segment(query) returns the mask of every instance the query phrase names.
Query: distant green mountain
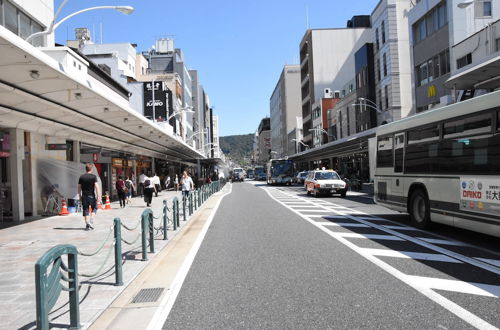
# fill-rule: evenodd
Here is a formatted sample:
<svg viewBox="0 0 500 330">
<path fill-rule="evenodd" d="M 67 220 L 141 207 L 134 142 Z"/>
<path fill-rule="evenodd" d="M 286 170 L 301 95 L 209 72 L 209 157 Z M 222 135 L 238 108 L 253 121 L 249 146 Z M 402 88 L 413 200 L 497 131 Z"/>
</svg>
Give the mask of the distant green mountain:
<svg viewBox="0 0 500 330">
<path fill-rule="evenodd" d="M 244 135 L 235 135 L 220 137 L 219 138 L 220 147 L 226 156 L 236 163 L 243 165 L 250 165 L 251 154 L 253 150 L 253 142 L 254 134 L 246 134 Z"/>
</svg>

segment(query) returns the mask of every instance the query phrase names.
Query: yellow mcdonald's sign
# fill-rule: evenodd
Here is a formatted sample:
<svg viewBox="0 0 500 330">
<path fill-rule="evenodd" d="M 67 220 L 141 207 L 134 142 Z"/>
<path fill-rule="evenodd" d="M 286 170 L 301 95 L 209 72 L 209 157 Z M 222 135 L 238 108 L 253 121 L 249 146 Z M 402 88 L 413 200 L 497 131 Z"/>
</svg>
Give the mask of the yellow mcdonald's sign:
<svg viewBox="0 0 500 330">
<path fill-rule="evenodd" d="M 435 85 L 431 85 L 429 86 L 428 87 L 427 94 L 428 98 L 435 97 L 437 93 L 436 88 L 436 86 Z"/>
</svg>

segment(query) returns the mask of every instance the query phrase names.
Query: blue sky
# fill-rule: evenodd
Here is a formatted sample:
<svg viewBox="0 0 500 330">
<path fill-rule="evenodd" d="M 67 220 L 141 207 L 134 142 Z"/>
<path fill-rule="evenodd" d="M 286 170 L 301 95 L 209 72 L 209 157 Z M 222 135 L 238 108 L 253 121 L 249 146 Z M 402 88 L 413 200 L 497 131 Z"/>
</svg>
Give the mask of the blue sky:
<svg viewBox="0 0 500 330">
<path fill-rule="evenodd" d="M 69 0 L 59 18 L 78 10 L 89 7 L 107 5 L 131 5 L 137 10 L 131 15 L 124 15 L 112 10 L 96 10 L 76 16 L 61 25 L 56 32 L 56 42 L 63 43 L 68 39 L 74 39 L 74 28 L 87 27 L 95 31 L 95 41 L 100 42 L 100 27 L 102 23 L 103 43 L 124 42 L 136 43 L 139 51 L 146 50 L 152 46 L 158 37 L 173 37 L 177 48 L 183 49 L 188 67 L 199 71 L 200 81 L 209 95 L 211 103 L 220 119 L 220 136 L 253 133 L 262 118 L 269 115 L 269 99 L 284 64 L 298 64 L 298 47 L 307 25 L 307 11 L 310 28 L 345 27 L 346 21 L 354 15 L 371 13 L 379 0 L 313 0 L 309 1 L 301 0 L 162 0 Z M 55 0 L 56 9 L 62 0 Z"/>
</svg>

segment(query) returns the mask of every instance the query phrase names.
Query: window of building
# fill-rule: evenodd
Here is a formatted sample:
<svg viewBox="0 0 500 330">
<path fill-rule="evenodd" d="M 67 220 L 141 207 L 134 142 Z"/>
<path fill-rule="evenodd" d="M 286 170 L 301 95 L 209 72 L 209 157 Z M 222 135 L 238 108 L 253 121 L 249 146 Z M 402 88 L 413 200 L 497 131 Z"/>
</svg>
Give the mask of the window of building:
<svg viewBox="0 0 500 330">
<path fill-rule="evenodd" d="M 388 86 L 386 86 L 384 87 L 385 99 L 385 109 L 388 109 L 389 107 L 389 99 Z"/>
<path fill-rule="evenodd" d="M 385 27 L 385 23 L 383 20 L 381 23 L 381 28 L 382 40 L 382 44 L 385 44 L 386 40 Z"/>
<path fill-rule="evenodd" d="M 376 46 L 376 50 L 379 50 L 379 37 L 378 28 L 376 28 L 375 31 L 375 36 L 376 44 L 375 42 Z"/>
<path fill-rule="evenodd" d="M 3 11 L 2 0 L 0 0 L 0 25 L 4 26 L 3 17 Z"/>
<path fill-rule="evenodd" d="M 495 41 L 495 50 L 496 52 L 500 51 L 500 38 L 497 38 Z"/>
<path fill-rule="evenodd" d="M 375 79 L 378 79 L 379 82 L 381 79 L 380 63 L 380 61 L 378 60 L 376 61 L 377 73 L 377 78 Z"/>
<path fill-rule="evenodd" d="M 426 20 L 426 27 L 427 35 L 431 35 L 436 29 L 437 31 L 437 26 L 434 25 L 434 17 L 433 19 L 434 14 L 436 11 L 434 10 L 432 11 L 426 15 L 425 22 Z"/>
<path fill-rule="evenodd" d="M 432 60 L 433 66 L 433 75 L 434 79 L 438 78 L 440 75 L 440 66 L 439 55 L 435 55 Z"/>
<path fill-rule="evenodd" d="M 492 15 L 492 4 L 491 0 L 484 0 L 482 1 L 476 1 L 475 4 L 475 16 L 478 17 L 491 17 Z"/>
<path fill-rule="evenodd" d="M 378 103 L 379 105 L 378 104 L 379 109 L 382 109 L 382 92 L 380 88 L 378 91 Z"/>
<path fill-rule="evenodd" d="M 449 50 L 447 49 L 439 54 L 440 72 L 441 75 L 443 75 L 447 73 L 449 73 L 450 69 L 449 56 Z"/>
<path fill-rule="evenodd" d="M 437 7 L 438 15 L 438 20 L 439 28 L 442 28 L 447 22 L 446 5 L 446 1 L 444 1 Z"/>
<path fill-rule="evenodd" d="M 421 86 L 427 84 L 428 82 L 428 71 L 427 62 L 424 62 L 416 68 L 416 73 L 417 79 L 416 84 L 417 82 L 417 86 Z"/>
<path fill-rule="evenodd" d="M 18 34 L 18 25 L 17 8 L 13 5 L 10 3 L 6 1 L 5 0 L 3 4 L 4 12 L 5 27 L 15 34 Z"/>
<path fill-rule="evenodd" d="M 19 36 L 24 39 L 28 37 L 31 33 L 31 21 L 29 17 L 23 13 L 21 12 L 19 12 Z"/>
<path fill-rule="evenodd" d="M 438 76 L 434 77 L 434 73 L 433 60 L 431 59 L 427 61 L 427 66 L 428 78 L 428 82 L 430 82 L 434 80 Z"/>
<path fill-rule="evenodd" d="M 418 24 L 418 39 L 420 40 L 424 40 L 427 36 L 427 29 L 425 19 L 422 19 Z"/>
<path fill-rule="evenodd" d="M 473 54 L 469 53 L 468 54 L 458 59 L 457 60 L 457 69 L 459 69 L 467 65 L 472 63 L 472 55 Z"/>
<path fill-rule="evenodd" d="M 384 76 L 387 76 L 387 62 L 386 53 L 384 53 L 383 56 L 383 68 Z"/>
</svg>

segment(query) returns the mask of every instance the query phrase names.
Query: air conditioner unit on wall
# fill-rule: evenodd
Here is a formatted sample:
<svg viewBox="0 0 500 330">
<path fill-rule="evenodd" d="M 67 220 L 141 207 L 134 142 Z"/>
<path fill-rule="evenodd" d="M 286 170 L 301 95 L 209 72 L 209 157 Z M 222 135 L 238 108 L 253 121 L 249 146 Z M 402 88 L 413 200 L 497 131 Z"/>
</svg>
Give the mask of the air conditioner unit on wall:
<svg viewBox="0 0 500 330">
<path fill-rule="evenodd" d="M 332 90 L 329 88 L 325 88 L 324 91 L 324 98 L 332 98 L 333 96 Z"/>
</svg>

